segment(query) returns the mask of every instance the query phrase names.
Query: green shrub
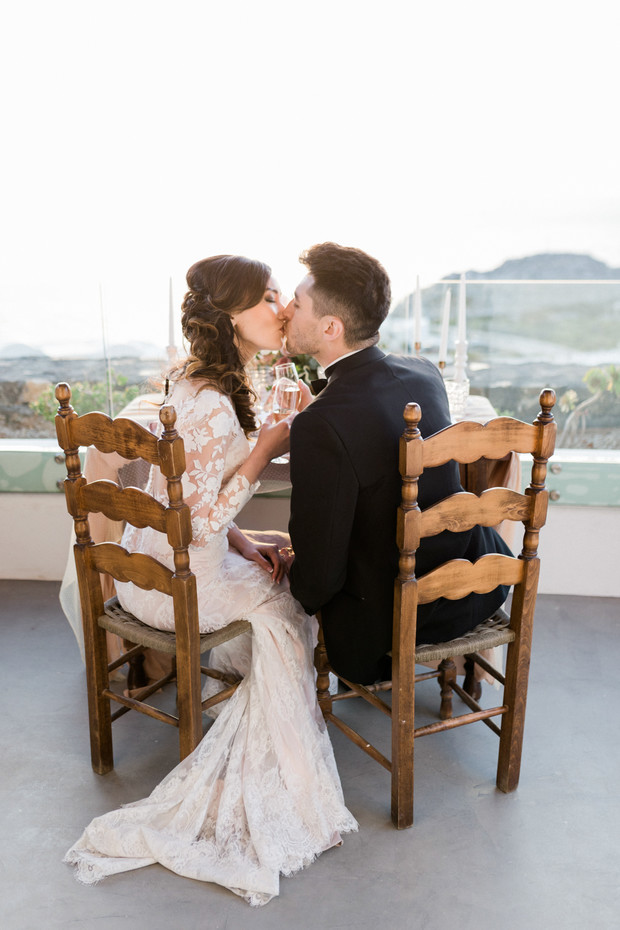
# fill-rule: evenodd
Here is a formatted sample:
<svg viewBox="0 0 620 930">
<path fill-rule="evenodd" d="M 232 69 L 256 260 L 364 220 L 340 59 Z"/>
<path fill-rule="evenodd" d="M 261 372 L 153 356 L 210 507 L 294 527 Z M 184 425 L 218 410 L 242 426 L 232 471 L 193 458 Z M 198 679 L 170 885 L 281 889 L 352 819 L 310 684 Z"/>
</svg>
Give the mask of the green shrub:
<svg viewBox="0 0 620 930">
<path fill-rule="evenodd" d="M 137 384 L 128 384 L 128 379 L 124 376 L 111 371 L 112 402 L 113 410 L 109 410 L 109 387 L 106 381 L 90 382 L 74 382 L 71 386 L 71 403 L 76 412 L 81 415 L 93 411 L 102 411 L 114 416 L 125 406 L 142 392 L 142 387 Z M 53 422 L 58 409 L 58 403 L 55 397 L 55 386 L 50 385 L 40 396 L 37 400 L 28 405 L 34 412 L 42 416 L 48 421 Z"/>
</svg>

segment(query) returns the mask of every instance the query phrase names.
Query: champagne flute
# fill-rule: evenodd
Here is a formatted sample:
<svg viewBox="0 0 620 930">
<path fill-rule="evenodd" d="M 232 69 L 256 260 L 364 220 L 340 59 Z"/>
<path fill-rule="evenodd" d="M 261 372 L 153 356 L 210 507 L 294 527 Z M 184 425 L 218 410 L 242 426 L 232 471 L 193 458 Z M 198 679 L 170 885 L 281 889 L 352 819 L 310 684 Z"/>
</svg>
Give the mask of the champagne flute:
<svg viewBox="0 0 620 930">
<path fill-rule="evenodd" d="M 258 365 L 255 369 L 251 376 L 252 385 L 257 395 L 257 399 L 254 405 L 258 423 L 263 423 L 269 413 L 270 397 L 275 379 L 275 375 L 272 366 L 262 365 Z"/>
<path fill-rule="evenodd" d="M 280 421 L 296 411 L 299 406 L 301 395 L 297 371 L 293 362 L 279 364 L 274 366 L 275 381 L 272 390 L 272 412 L 275 420 Z M 271 460 L 277 464 L 288 464 L 289 458 L 287 454 Z"/>
<path fill-rule="evenodd" d="M 301 396 L 297 371 L 293 362 L 287 362 L 274 366 L 275 380 L 272 390 L 273 394 L 272 410 L 276 420 L 281 420 L 298 409 Z"/>
</svg>

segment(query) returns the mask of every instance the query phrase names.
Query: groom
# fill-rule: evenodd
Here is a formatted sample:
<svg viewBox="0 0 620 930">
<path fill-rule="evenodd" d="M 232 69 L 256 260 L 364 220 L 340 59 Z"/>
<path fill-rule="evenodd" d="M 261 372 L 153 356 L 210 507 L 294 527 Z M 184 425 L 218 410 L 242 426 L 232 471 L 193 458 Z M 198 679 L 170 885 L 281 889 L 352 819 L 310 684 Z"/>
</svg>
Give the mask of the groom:
<svg viewBox="0 0 620 930">
<path fill-rule="evenodd" d="M 327 242 L 310 248 L 300 259 L 308 270 L 286 312 L 286 335 L 289 354 L 310 353 L 326 371 L 328 382 L 321 394 L 294 419 L 291 429 L 291 478 L 292 484 L 290 532 L 295 558 L 290 570 L 291 592 L 310 615 L 320 609 L 328 655 L 335 670 L 351 680 L 366 684 L 390 675 L 387 653 L 392 647 L 393 588 L 398 569 L 396 514 L 401 495 L 401 480 L 398 469 L 398 444 L 404 428 L 403 411 L 407 402 L 416 401 L 422 409 L 421 435 L 428 436 L 450 424 L 447 396 L 439 370 L 428 359 L 395 357 L 378 349 L 379 329 L 390 307 L 390 280 L 379 262 L 362 251 Z M 418 608 L 418 642 L 438 642 L 458 636 L 493 614 L 506 598 L 508 588 L 500 587 L 485 595 L 472 594 L 458 602 L 443 599 Z M 446 532 L 423 540 L 417 553 L 416 571 L 421 576 L 448 558 L 476 559 L 489 552 L 510 552 L 496 532 L 490 528 L 476 527 L 465 533 Z M 425 471 L 419 481 L 419 504 L 422 509 L 461 489 L 458 467 L 454 462 Z"/>
</svg>

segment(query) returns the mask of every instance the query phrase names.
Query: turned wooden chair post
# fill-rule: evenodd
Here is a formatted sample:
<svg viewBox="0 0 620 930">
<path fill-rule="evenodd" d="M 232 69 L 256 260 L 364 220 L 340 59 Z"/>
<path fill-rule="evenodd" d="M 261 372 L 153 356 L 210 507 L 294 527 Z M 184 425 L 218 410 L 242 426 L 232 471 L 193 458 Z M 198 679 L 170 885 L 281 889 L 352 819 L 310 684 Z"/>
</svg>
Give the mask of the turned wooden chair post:
<svg viewBox="0 0 620 930">
<path fill-rule="evenodd" d="M 92 767 L 99 774 L 105 774 L 113 769 L 112 725 L 110 703 L 102 693 L 108 685 L 108 670 L 106 632 L 98 625 L 97 620 L 104 610 L 99 572 L 92 566 L 89 553 L 94 544 L 90 534 L 88 515 L 79 505 L 78 492 L 87 482 L 83 475 L 79 455 L 79 444 L 75 442 L 72 433 L 72 426 L 78 416 L 70 403 L 71 392 L 67 383 L 59 383 L 56 388 L 55 394 L 59 404 L 56 426 L 60 446 L 65 450 L 67 476 L 64 486 L 67 508 L 74 520 L 75 537 L 74 552 L 76 571 L 82 611 L 89 717 L 90 742 Z"/>
<path fill-rule="evenodd" d="M 539 531 L 546 521 L 548 502 L 548 493 L 545 486 L 547 463 L 554 450 L 557 427 L 552 412 L 555 401 L 555 393 L 548 388 L 540 394 L 541 411 L 533 423 L 538 429 L 537 448 L 534 452 L 531 481 L 525 493 L 530 499 L 530 513 L 524 521 L 525 528 L 523 548 L 519 558 L 525 562 L 523 582 L 515 586 L 512 600 L 510 625 L 516 634 L 516 641 L 508 645 L 504 699 L 509 709 L 502 719 L 497 774 L 497 787 L 504 792 L 514 791 L 518 783 L 520 773 L 534 615 L 540 566 L 538 555 Z"/>
<path fill-rule="evenodd" d="M 182 484 L 182 475 L 185 469 L 185 456 L 183 442 L 175 428 L 176 412 L 171 405 L 163 405 L 160 411 L 160 420 L 164 428 L 162 435 L 157 444 L 161 471 L 166 478 L 170 507 L 167 530 L 168 540 L 173 550 L 175 570 L 172 580 L 172 588 L 175 616 L 177 670 L 181 669 L 183 674 L 177 674 L 177 698 L 179 713 L 179 734 L 181 759 L 192 752 L 202 737 L 200 646 L 199 620 L 197 605 L 196 580 L 191 570 L 186 540 L 192 537 L 190 513 L 183 503 Z"/>
<path fill-rule="evenodd" d="M 332 696 L 329 689 L 330 681 L 329 676 L 330 668 L 326 650 L 320 612 L 317 615 L 318 625 L 318 638 L 314 658 L 317 675 L 316 685 L 317 693 L 317 699 L 323 716 L 326 717 L 332 712 Z"/>
<path fill-rule="evenodd" d="M 453 713 L 452 700 L 453 686 L 456 682 L 457 678 L 456 666 L 452 658 L 441 659 L 438 668 L 438 682 L 440 689 L 441 704 L 440 705 L 440 719 L 444 720 L 452 718 Z"/>
<path fill-rule="evenodd" d="M 422 438 L 418 425 L 422 415 L 419 405 L 410 402 L 405 409 L 405 431 L 399 442 L 399 469 L 403 480 L 402 497 L 397 516 L 397 540 L 400 552 L 398 577 L 395 582 L 394 595 L 392 662 L 393 671 L 392 686 L 392 777 L 391 810 L 392 821 L 399 830 L 413 824 L 413 801 L 414 779 L 413 740 L 415 709 L 415 650 L 417 607 L 417 581 L 415 577 L 415 555 L 420 539 L 420 510 L 418 504 L 418 477 L 409 477 L 422 471 Z"/>
</svg>

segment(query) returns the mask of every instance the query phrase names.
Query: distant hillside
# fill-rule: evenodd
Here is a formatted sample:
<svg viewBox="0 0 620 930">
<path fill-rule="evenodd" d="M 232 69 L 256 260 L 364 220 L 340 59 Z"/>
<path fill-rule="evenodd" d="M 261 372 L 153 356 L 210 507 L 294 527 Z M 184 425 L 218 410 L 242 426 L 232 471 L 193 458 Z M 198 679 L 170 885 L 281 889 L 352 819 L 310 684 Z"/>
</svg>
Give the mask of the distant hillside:
<svg viewBox="0 0 620 930">
<path fill-rule="evenodd" d="M 21 343 L 0 344 L 0 359 L 61 359 L 100 360 L 103 356 L 103 348 L 100 340 L 92 340 L 87 342 L 77 343 L 73 342 L 69 343 L 44 344 L 40 347 Z M 118 359 L 134 358 L 144 360 L 155 360 L 165 357 L 165 349 L 153 343 L 142 341 L 133 341 L 128 343 L 113 343 L 108 348 L 108 357 L 113 360 Z"/>
<path fill-rule="evenodd" d="M 612 268 L 605 263 L 586 254 L 560 253 L 543 253 L 521 258 L 507 260 L 497 268 L 483 272 L 472 270 L 466 271 L 466 279 L 471 280 L 487 279 L 492 280 L 513 279 L 511 280 L 563 280 L 570 279 L 589 280 L 596 279 L 601 280 L 616 279 L 620 281 L 620 268 Z M 460 278 L 460 272 L 446 275 L 444 280 L 452 280 Z"/>
<path fill-rule="evenodd" d="M 0 346 L 0 358 L 11 359 L 34 358 L 47 358 L 46 353 L 38 348 L 21 343 L 13 343 Z"/>
<path fill-rule="evenodd" d="M 466 272 L 467 326 L 469 362 L 483 365 L 540 361 L 593 365 L 620 361 L 620 270 L 585 254 L 545 253 L 506 261 L 497 268 L 484 272 L 472 270 Z M 451 315 L 450 348 L 455 344 L 460 272 L 455 272 L 422 291 L 422 349 L 431 357 L 437 352 L 442 312 L 446 291 L 451 290 Z M 394 308 L 382 330 L 383 344 L 393 351 L 406 351 L 405 339 L 410 352 L 412 323 L 408 318 L 404 300 Z"/>
</svg>

